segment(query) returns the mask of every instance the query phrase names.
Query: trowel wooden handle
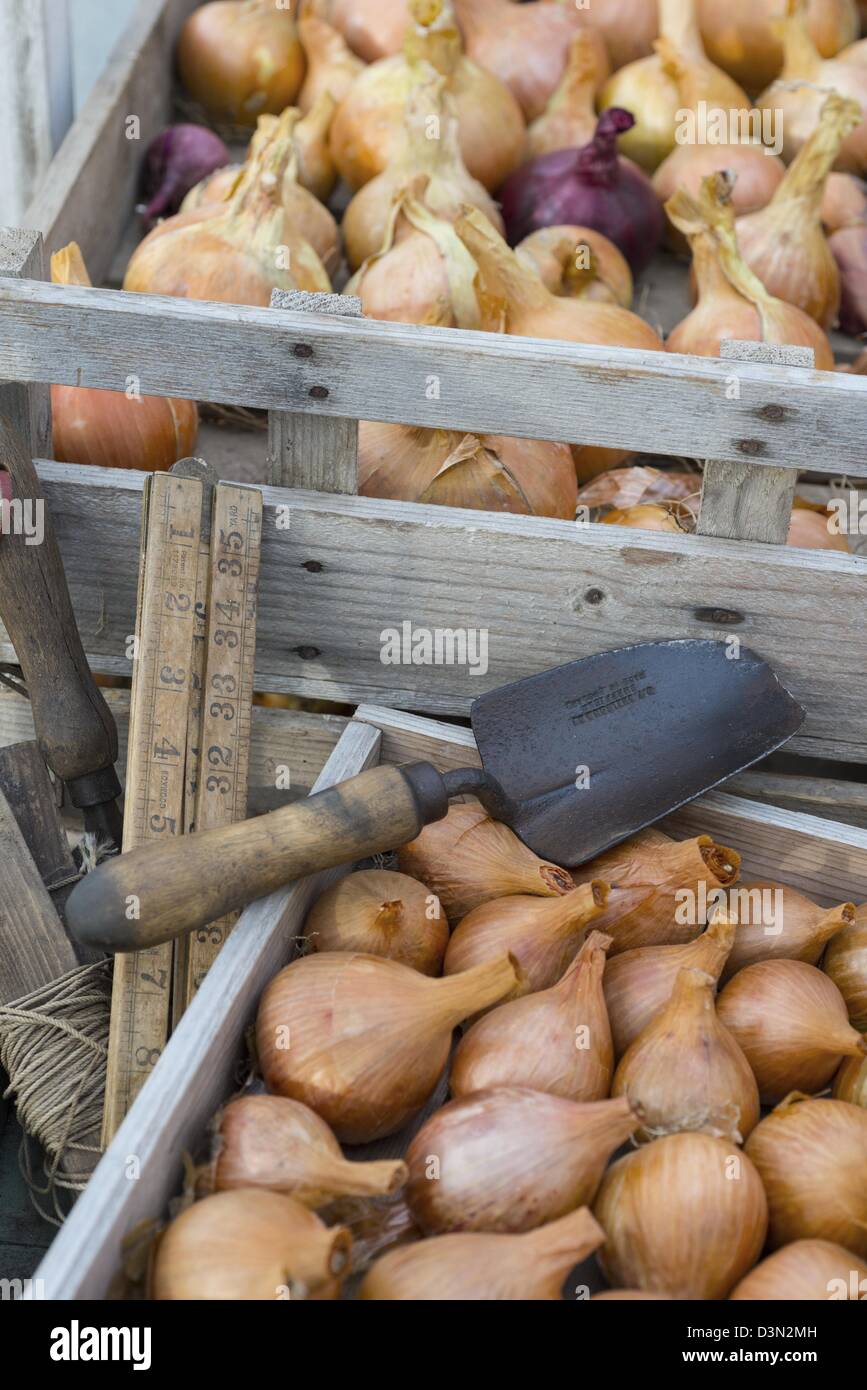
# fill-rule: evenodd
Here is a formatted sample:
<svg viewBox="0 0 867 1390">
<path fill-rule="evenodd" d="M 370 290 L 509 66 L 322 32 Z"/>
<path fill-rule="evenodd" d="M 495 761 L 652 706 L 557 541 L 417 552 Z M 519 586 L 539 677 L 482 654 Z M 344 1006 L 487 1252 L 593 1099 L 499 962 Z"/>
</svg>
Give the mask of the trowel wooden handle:
<svg viewBox="0 0 867 1390">
<path fill-rule="evenodd" d="M 209 923 L 296 878 L 394 848 L 415 837 L 426 824 L 447 814 L 448 798 L 442 778 L 432 766 L 422 763 L 403 768 L 378 767 L 297 803 L 254 819 L 170 840 L 168 844 L 150 844 L 104 862 L 75 887 L 66 904 L 67 923 L 76 939 L 100 949 L 114 952 L 144 949 Z"/>
<path fill-rule="evenodd" d="M 114 720 L 90 672 L 78 632 L 59 549 L 35 469 L 16 431 L 0 416 L 0 466 L 10 475 L 12 500 L 9 513 L 15 525 L 0 537 L 0 615 L 13 645 L 27 685 L 37 737 L 46 763 L 66 783 L 113 766 L 117 756 L 117 735 Z M 23 519 L 32 527 L 30 536 L 19 525 Z"/>
</svg>

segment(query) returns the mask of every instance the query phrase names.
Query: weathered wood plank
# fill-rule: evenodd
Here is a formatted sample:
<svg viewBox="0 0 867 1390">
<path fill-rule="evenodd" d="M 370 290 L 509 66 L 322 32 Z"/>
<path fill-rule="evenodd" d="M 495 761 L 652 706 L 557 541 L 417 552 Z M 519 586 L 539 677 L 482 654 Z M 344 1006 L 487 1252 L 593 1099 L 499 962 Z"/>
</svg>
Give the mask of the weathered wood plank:
<svg viewBox="0 0 867 1390">
<path fill-rule="evenodd" d="M 6 418 L 22 437 L 31 457 L 52 455 L 50 388 L 48 384 L 34 382 L 26 385 L 13 375 L 8 381 L 0 380 L 0 414 Z M 14 279 L 24 279 L 30 282 L 44 280 L 47 272 L 44 246 L 40 234 L 31 231 L 0 228 L 0 275 Z"/>
<path fill-rule="evenodd" d="M 778 774 L 759 770 L 740 774 L 725 784 L 724 790 L 755 801 L 772 804 L 784 809 L 867 828 L 867 783 L 806 775 Z"/>
<path fill-rule="evenodd" d="M 200 1143 L 209 1119 L 234 1087 L 234 1070 L 243 1037 L 265 984 L 294 955 L 295 937 L 314 898 L 348 870 L 343 867 L 299 881 L 249 906 L 238 922 L 89 1183 L 38 1270 L 48 1299 L 103 1298 L 120 1266 L 122 1241 L 139 1221 L 162 1216 L 167 1202 L 180 1188 L 183 1154 Z M 368 725 L 357 723 L 349 725 L 316 785 L 319 790 L 352 776 L 378 761 L 379 734 Z M 130 1182 L 130 1156 L 138 1160 L 139 1178 Z"/>
<path fill-rule="evenodd" d="M 142 391 L 294 412 L 411 423 L 534 438 L 566 440 L 662 453 L 867 475 L 867 380 L 858 376 L 745 363 L 740 366 L 740 400 L 727 400 L 726 384 L 732 368 L 719 360 L 343 318 L 101 290 L 0 281 L 0 372 L 12 380 L 61 382 L 123 390 L 130 370 L 139 376 Z"/>
<path fill-rule="evenodd" d="M 704 467 L 700 507 L 696 528 L 697 534 L 785 545 L 787 539 L 798 472 L 792 468 L 768 468 L 746 463 L 708 459 Z M 721 345 L 720 358 L 730 362 L 760 362 L 782 366 L 814 368 L 815 356 L 813 349 L 767 343 L 728 341 Z M 732 368 L 730 375 L 737 381 L 740 374 Z"/>
<path fill-rule="evenodd" d="M 77 871 L 59 815 L 56 789 L 35 740 L 17 741 L 4 746 L 0 737 L 0 789 L 5 796 L 44 884 L 50 890 L 76 876 Z M 30 709 L 30 704 L 7 692 L 12 697 Z"/>
<path fill-rule="evenodd" d="M 41 230 L 50 253 L 74 239 L 80 244 L 94 284 L 104 278 L 136 197 L 142 157 L 147 144 L 171 116 L 174 73 L 173 51 L 176 37 L 187 15 L 195 8 L 196 0 L 137 0 L 131 20 L 108 58 L 104 73 L 94 85 L 74 125 L 70 128 L 25 216 L 26 226 Z"/>
<path fill-rule="evenodd" d="M 268 447 L 269 481 L 276 486 L 349 494 L 357 493 L 358 421 L 312 414 L 271 411 L 269 415 L 269 436 Z M 298 313 L 317 312 L 339 317 L 361 317 L 361 301 L 358 297 L 274 290 L 271 299 L 271 308 Z"/>
<path fill-rule="evenodd" d="M 431 713 L 465 714 L 476 695 L 510 681 L 598 651 L 651 638 L 726 637 L 733 633 L 771 663 L 809 714 L 794 751 L 865 762 L 867 689 L 867 561 L 843 554 L 597 526 L 577 527 L 557 521 L 265 488 L 256 688 L 352 703 L 371 702 Z M 95 670 L 128 674 L 127 637 L 133 631 L 142 474 L 44 463 L 39 467 L 57 529 L 84 646 Z M 476 630 L 487 637 L 487 666 L 383 664 L 383 632 L 407 623 L 424 630 Z M 290 506 L 289 527 L 276 526 L 275 507 Z M 0 659 L 12 653 L 0 644 Z"/>
<path fill-rule="evenodd" d="M 10 1003 L 53 981 L 78 965 L 75 953 L 32 858 L 5 796 L 0 792 L 0 939 L 0 1003 Z"/>
</svg>

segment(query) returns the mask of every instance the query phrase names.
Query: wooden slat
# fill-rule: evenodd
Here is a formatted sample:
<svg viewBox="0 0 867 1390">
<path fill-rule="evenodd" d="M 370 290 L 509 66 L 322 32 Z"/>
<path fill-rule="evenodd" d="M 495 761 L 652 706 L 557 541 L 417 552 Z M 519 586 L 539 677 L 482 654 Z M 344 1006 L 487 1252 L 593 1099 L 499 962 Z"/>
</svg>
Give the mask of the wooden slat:
<svg viewBox="0 0 867 1390">
<path fill-rule="evenodd" d="M 0 738 L 0 788 L 6 797 L 44 884 L 49 890 L 74 878 L 77 872 L 59 816 L 56 784 L 52 783 L 48 770 L 35 740 L 17 742 L 4 746 Z"/>
<path fill-rule="evenodd" d="M 52 455 L 50 389 L 47 384 L 40 383 L 22 384 L 18 376 L 14 375 L 7 381 L 0 380 L 0 414 L 8 420 L 23 438 L 32 457 Z M 36 232 L 0 228 L 0 276 L 32 282 L 45 279 L 46 261 L 42 238 Z"/>
<path fill-rule="evenodd" d="M 833 779 L 822 776 L 779 774 L 758 770 L 740 774 L 725 784 L 724 790 L 756 801 L 769 802 L 784 809 L 867 828 L 867 783 L 856 781 Z"/>
<path fill-rule="evenodd" d="M 362 498 L 351 498 L 265 488 L 256 688 L 353 703 L 371 702 L 431 713 L 465 714 L 481 692 L 582 656 L 650 638 L 725 637 L 732 633 L 770 662 L 809 714 L 793 752 L 867 762 L 867 626 L 867 561 L 844 554 L 594 526 Z M 39 466 L 57 528 L 84 646 L 95 670 L 128 673 L 124 639 L 133 631 L 141 474 L 46 463 Z M 479 628 L 488 635 L 488 670 L 482 675 L 458 665 L 382 664 L 382 631 L 406 622 L 429 629 Z M 288 528 L 277 527 L 275 507 L 290 507 Z"/>
<path fill-rule="evenodd" d="M 708 459 L 704 467 L 700 507 L 696 528 L 697 534 L 785 545 L 787 539 L 798 472 L 792 468 L 767 468 L 745 463 Z M 815 356 L 813 349 L 767 343 L 728 341 L 721 345 L 720 358 L 730 362 L 759 362 L 782 366 L 814 368 Z M 730 376 L 739 389 L 739 372 L 732 369 Z"/>
<path fill-rule="evenodd" d="M 269 414 L 268 477 L 272 485 L 349 494 L 357 493 L 358 420 L 272 410 Z M 271 299 L 271 308 L 296 313 L 322 313 L 343 318 L 361 316 L 361 301 L 358 297 L 274 290 Z"/>
<path fill-rule="evenodd" d="M 183 1153 L 199 1146 L 209 1119 L 235 1086 L 235 1069 L 243 1035 L 253 1016 L 262 988 L 294 954 L 295 937 L 313 900 L 346 872 L 346 868 L 332 870 L 292 884 L 247 908 L 182 1019 L 146 1085 L 36 1274 L 44 1281 L 46 1298 L 68 1300 L 104 1297 L 120 1265 L 122 1240 L 140 1221 L 163 1216 L 168 1199 L 180 1189 Z M 318 781 L 317 791 L 346 779 L 378 762 L 379 734 L 369 726 L 355 722 L 348 727 Z M 139 1159 L 138 1179 L 130 1181 L 130 1154 Z"/>
<path fill-rule="evenodd" d="M 78 962 L 55 908 L 41 878 L 5 796 L 0 792 L 0 970 L 0 1003 L 8 1003 L 19 999 L 76 968 Z"/>
<path fill-rule="evenodd" d="M 143 391 L 277 410 L 408 423 L 626 448 L 867 476 L 867 380 L 858 376 L 745 363 L 740 366 L 740 400 L 728 400 L 725 390 L 731 367 L 716 359 L 578 345 L 540 340 L 265 309 L 0 279 L 0 372 L 17 381 L 34 379 L 124 390 L 130 361 L 134 361 Z"/>
<path fill-rule="evenodd" d="M 137 194 L 143 153 L 150 140 L 171 118 L 175 39 L 187 15 L 194 9 L 198 0 L 137 0 L 129 23 L 106 61 L 105 71 L 93 87 L 79 115 L 60 146 L 25 217 L 26 226 L 41 230 L 50 253 L 74 239 L 80 244 L 94 284 L 103 280 Z M 136 138 L 129 138 L 131 117 L 139 121 Z"/>
</svg>

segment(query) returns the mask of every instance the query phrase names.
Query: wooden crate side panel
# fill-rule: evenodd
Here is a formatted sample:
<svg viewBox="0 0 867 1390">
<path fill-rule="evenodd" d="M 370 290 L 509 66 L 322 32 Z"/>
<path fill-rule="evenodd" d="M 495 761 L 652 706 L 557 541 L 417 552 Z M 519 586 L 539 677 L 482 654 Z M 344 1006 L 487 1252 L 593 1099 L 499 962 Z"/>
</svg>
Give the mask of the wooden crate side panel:
<svg viewBox="0 0 867 1390">
<path fill-rule="evenodd" d="M 266 982 L 293 956 L 295 939 L 311 901 L 348 870 L 337 869 L 294 883 L 251 905 L 243 914 L 95 1172 L 34 1277 L 43 1280 L 45 1298 L 64 1300 L 105 1298 L 121 1266 L 123 1240 L 139 1221 L 162 1217 L 168 1200 L 181 1189 L 183 1153 L 197 1147 L 214 1112 L 234 1089 L 241 1042 Z M 317 790 L 346 779 L 378 761 L 379 735 L 372 727 L 359 723 L 350 725 L 320 777 Z"/>
<path fill-rule="evenodd" d="M 464 714 L 482 691 L 592 653 L 648 639 L 735 637 L 768 659 L 808 712 L 808 721 L 792 750 L 867 762 L 867 628 L 862 620 L 867 600 L 867 560 L 839 554 L 689 536 L 682 537 L 427 506 L 265 488 L 256 688 L 351 703 L 370 702 L 433 713 Z M 129 674 L 126 640 L 133 631 L 142 474 L 44 463 L 39 467 L 57 529 L 85 651 L 97 671 Z M 475 632 L 488 646 L 472 664 L 384 664 L 383 632 L 402 634 L 404 622 L 413 630 Z M 449 657 L 445 637 L 439 655 Z"/>
<path fill-rule="evenodd" d="M 127 374 L 136 373 L 144 394 L 164 394 L 327 417 L 380 420 L 525 437 L 561 440 L 775 467 L 802 468 L 867 477 L 867 380 L 850 374 L 619 349 L 303 313 L 0 279 L 0 373 L 10 379 L 125 389 Z M 731 376 L 738 376 L 739 394 L 732 400 Z"/>
</svg>

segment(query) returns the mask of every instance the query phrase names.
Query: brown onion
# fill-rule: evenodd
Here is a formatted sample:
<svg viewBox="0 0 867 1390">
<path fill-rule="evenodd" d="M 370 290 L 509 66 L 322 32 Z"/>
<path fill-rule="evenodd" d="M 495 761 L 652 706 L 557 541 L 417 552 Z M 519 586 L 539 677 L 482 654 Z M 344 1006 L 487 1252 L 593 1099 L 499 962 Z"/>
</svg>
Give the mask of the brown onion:
<svg viewBox="0 0 867 1390">
<path fill-rule="evenodd" d="M 528 129 L 527 158 L 534 158 L 556 150 L 584 145 L 592 139 L 596 128 L 595 95 L 609 71 L 607 60 L 595 34 L 588 30 L 580 30 L 571 38 L 566 66 L 558 85 L 549 98 L 545 109 L 531 123 Z"/>
<path fill-rule="evenodd" d="M 617 1161 L 606 1174 L 592 1210 L 608 1236 L 598 1258 L 608 1282 L 633 1289 L 667 1294 L 680 1300 L 723 1299 L 756 1262 L 764 1244 L 768 1218 L 767 1202 L 760 1177 L 750 1158 L 724 1141 L 697 1132 L 666 1136 Z"/>
<path fill-rule="evenodd" d="M 451 803 L 446 818 L 425 827 L 419 836 L 398 850 L 400 870 L 426 884 L 440 899 L 450 923 L 454 925 L 480 904 L 513 894 L 528 894 L 554 898 L 571 892 L 576 885 L 567 871 L 541 859 L 522 842 L 508 826 L 492 819 L 476 800 Z"/>
<path fill-rule="evenodd" d="M 604 4 L 588 4 L 584 12 L 587 24 L 599 31 L 604 38 L 614 72 L 651 53 L 653 41 L 658 35 L 658 0 L 605 0 Z"/>
<path fill-rule="evenodd" d="M 427 1233 L 467 1230 L 515 1233 L 530 1230 L 592 1200 L 610 1155 L 630 1136 L 639 1120 L 625 1098 L 582 1104 L 526 1088 L 501 1087 L 450 1102 L 429 1119 L 414 1138 L 405 1157 L 411 1173 L 405 1196 L 418 1224 Z"/>
<path fill-rule="evenodd" d="M 177 61 L 182 83 L 212 119 L 252 126 L 263 112 L 278 114 L 294 102 L 304 75 L 305 61 L 293 16 L 287 8 L 275 6 L 274 0 L 214 0 L 195 9 L 184 25 L 177 45 Z"/>
<path fill-rule="evenodd" d="M 452 1096 L 459 1098 L 494 1086 L 509 1085 L 527 1087 L 577 1101 L 604 1100 L 610 1092 L 614 1061 L 611 1035 L 602 987 L 605 953 L 611 939 L 592 930 L 574 959 L 555 986 L 504 1004 L 489 1012 L 466 1032 L 452 1060 L 449 1083 Z"/>
<path fill-rule="evenodd" d="M 52 431 L 54 456 L 58 461 L 111 468 L 131 468 L 149 472 L 168 470 L 180 459 L 190 456 L 194 451 L 198 429 L 198 410 L 194 401 L 118 391 L 53 384 L 51 388 Z M 73 242 L 51 256 L 51 277 L 54 284 L 90 286 L 91 282 L 78 244 Z"/>
<path fill-rule="evenodd" d="M 723 169 L 736 175 L 731 200 L 736 218 L 757 211 L 767 205 L 786 173 L 786 165 L 766 146 L 757 142 L 736 144 L 694 143 L 678 144 L 653 173 L 653 185 L 663 207 L 680 188 L 695 198 L 699 195 L 703 179 Z M 688 252 L 687 239 L 669 221 L 667 238 L 672 248 L 679 252 Z"/>
<path fill-rule="evenodd" d="M 737 925 L 737 932 L 722 978 L 724 983 L 745 966 L 767 959 L 792 959 L 816 966 L 829 942 L 855 919 L 854 904 L 844 903 L 830 909 L 823 908 L 788 885 L 770 882 L 748 882 L 729 890 L 727 895 L 728 909 Z"/>
<path fill-rule="evenodd" d="M 867 1264 L 841 1246 L 825 1240 L 798 1240 L 771 1255 L 755 1267 L 732 1291 L 730 1299 L 736 1301 L 838 1301 L 863 1298 L 867 1292 Z"/>
<path fill-rule="evenodd" d="M 807 1237 L 836 1242 L 862 1259 L 867 1259 L 867 1110 L 839 1100 L 817 1100 L 795 1095 L 788 1098 L 756 1126 L 745 1150 L 756 1166 L 767 1193 L 770 1217 L 769 1242 L 773 1249 Z"/>
<path fill-rule="evenodd" d="M 710 58 L 739 82 L 746 90 L 754 93 L 762 90 L 779 75 L 783 64 L 783 51 L 778 30 L 778 16 L 783 12 L 779 0 L 711 0 L 698 0 L 698 12 L 703 42 Z M 823 57 L 830 58 L 859 36 L 853 0 L 808 0 L 808 30 Z"/>
<path fill-rule="evenodd" d="M 317 8 L 329 22 L 341 32 L 352 50 L 368 64 L 400 52 L 409 22 L 406 0 L 317 0 Z"/>
<path fill-rule="evenodd" d="M 362 1143 L 386 1136 L 402 1127 L 430 1096 L 447 1061 L 454 1026 L 509 994 L 516 985 L 516 972 L 503 951 L 497 960 L 449 979 L 432 979 L 394 961 L 370 955 L 335 952 L 315 954 L 292 962 L 269 983 L 260 1002 L 257 1020 L 257 1046 L 262 1071 L 270 1090 L 309 1105 L 345 1143 Z"/>
<path fill-rule="evenodd" d="M 570 521 L 575 517 L 577 487 L 572 456 L 568 445 L 506 437 L 465 435 L 456 432 L 374 422 L 360 422 L 359 437 L 358 482 L 361 495 L 514 514 L 548 516 Z"/>
<path fill-rule="evenodd" d="M 565 297 L 588 298 L 631 308 L 633 294 L 633 279 L 628 263 L 614 244 L 594 229 L 571 225 L 541 228 L 524 239 L 515 249 L 516 255 L 532 268 L 552 294 Z"/>
<path fill-rule="evenodd" d="M 404 1162 L 387 1160 L 363 1162 L 345 1160 L 337 1141 L 327 1124 L 305 1105 L 285 1097 L 265 1094 L 241 1096 L 227 1104 L 216 1118 L 214 1154 L 210 1166 L 210 1184 L 215 1191 L 258 1188 L 283 1193 L 312 1208 L 320 1207 L 343 1196 L 380 1196 L 393 1193 L 403 1186 L 409 1173 Z"/>
<path fill-rule="evenodd" d="M 835 1076 L 832 1091 L 834 1099 L 848 1102 L 852 1104 L 867 1108 L 867 1058 L 855 1056 L 844 1061 Z"/>
<path fill-rule="evenodd" d="M 689 509 L 677 502 L 660 502 L 639 504 L 623 509 L 614 508 L 601 518 L 601 524 L 615 525 L 633 528 L 679 534 L 688 534 L 693 528 L 693 517 Z"/>
<path fill-rule="evenodd" d="M 823 969 L 840 991 L 846 1003 L 850 1021 L 859 1031 L 867 1032 L 867 905 L 861 905 L 856 911 L 854 924 L 838 934 L 829 944 L 823 960 Z"/>
<path fill-rule="evenodd" d="M 764 1105 L 774 1105 L 792 1091 L 817 1092 L 829 1082 L 844 1057 L 867 1055 L 867 1040 L 849 1025 L 844 999 L 832 981 L 815 967 L 796 960 L 765 960 L 741 969 L 720 993 L 718 1004 L 719 1017 L 741 1046 L 755 1074 Z"/>
<path fill-rule="evenodd" d="M 392 959 L 430 976 L 439 976 L 449 935 L 448 924 L 438 899 L 422 884 L 406 875 L 385 870 L 366 870 L 349 874 L 319 897 L 307 917 L 303 933 L 314 951 L 356 951 Z"/>
<path fill-rule="evenodd" d="M 378 1260 L 365 1277 L 358 1295 L 364 1300 L 443 1301 L 484 1301 L 497 1300 L 546 1301 L 562 1299 L 562 1285 L 573 1267 L 588 1257 L 603 1242 L 604 1234 L 585 1206 L 535 1230 L 516 1235 L 472 1233 L 438 1236 L 391 1251 Z"/>
<path fill-rule="evenodd" d="M 247 1189 L 212 1194 L 186 1208 L 163 1233 L 155 1250 L 151 1296 L 157 1300 L 253 1300 L 338 1299 L 341 1277 L 348 1271 L 351 1243 L 348 1231 L 341 1227 L 328 1228 L 313 1212 L 291 1197 L 265 1190 Z"/>
<path fill-rule="evenodd" d="M 592 1295 L 590 1301 L 668 1301 L 671 1296 L 667 1294 L 629 1290 L 608 1290 Z"/>
<path fill-rule="evenodd" d="M 823 195 L 821 209 L 822 224 L 829 235 L 843 228 L 867 222 L 867 184 L 862 180 L 852 175 L 832 171 L 827 178 Z"/>
<path fill-rule="evenodd" d="M 323 93 L 329 94 L 336 103 L 342 101 L 366 64 L 353 54 L 339 31 L 312 13 L 301 15 L 298 21 L 298 35 L 307 60 L 306 76 L 297 98 L 299 109 L 305 113 L 311 110 Z"/>
<path fill-rule="evenodd" d="M 787 539 L 787 545 L 800 548 L 833 550 L 845 553 L 849 552 L 849 543 L 847 534 L 832 522 L 833 513 L 829 508 L 817 503 L 810 502 L 796 496 L 793 502 L 793 507 Z"/>
</svg>

